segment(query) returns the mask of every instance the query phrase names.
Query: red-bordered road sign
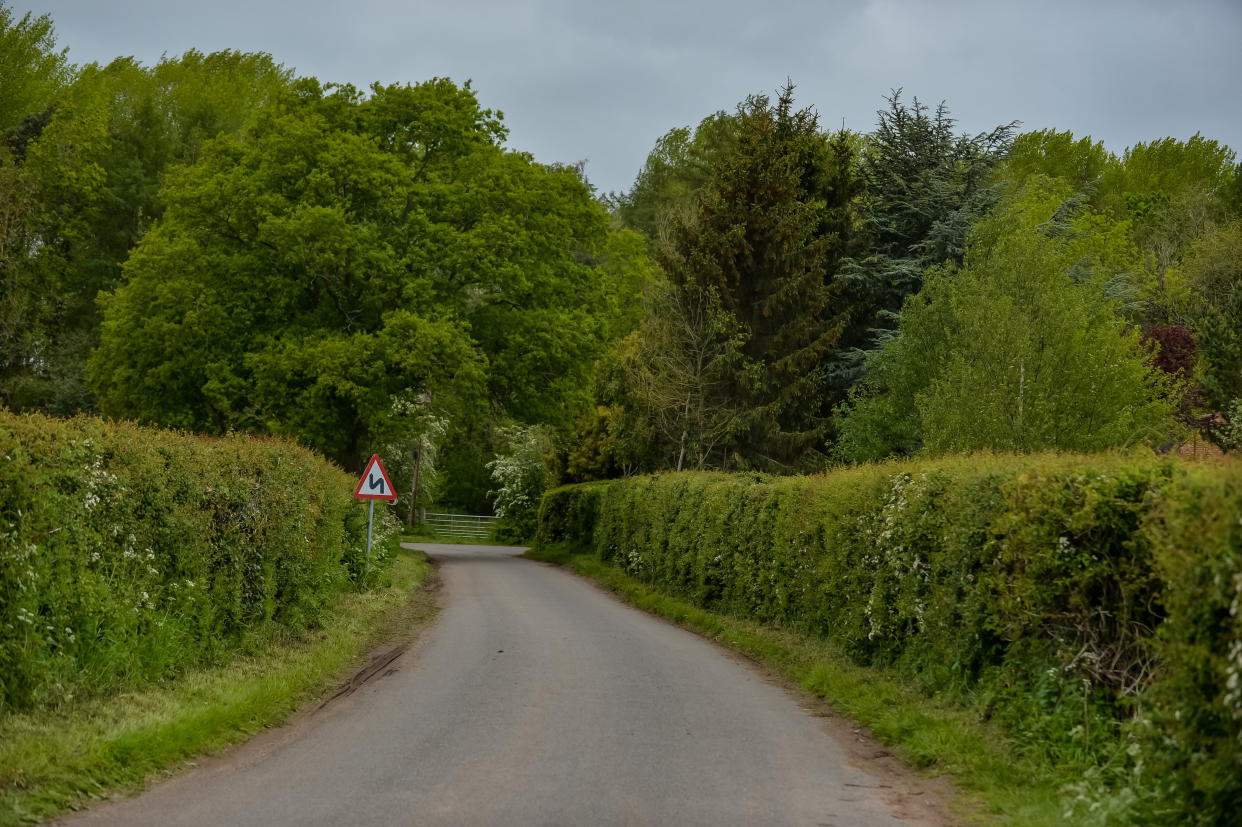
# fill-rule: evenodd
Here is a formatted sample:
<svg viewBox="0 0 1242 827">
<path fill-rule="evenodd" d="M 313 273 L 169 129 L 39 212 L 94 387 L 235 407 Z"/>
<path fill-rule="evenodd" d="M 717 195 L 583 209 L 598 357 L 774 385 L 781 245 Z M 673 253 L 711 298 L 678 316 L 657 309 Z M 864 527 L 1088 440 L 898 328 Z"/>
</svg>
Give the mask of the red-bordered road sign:
<svg viewBox="0 0 1242 827">
<path fill-rule="evenodd" d="M 367 466 L 354 493 L 355 498 L 371 500 L 383 500 L 391 502 L 397 500 L 397 494 L 386 472 L 378 454 L 374 454 Z"/>
</svg>

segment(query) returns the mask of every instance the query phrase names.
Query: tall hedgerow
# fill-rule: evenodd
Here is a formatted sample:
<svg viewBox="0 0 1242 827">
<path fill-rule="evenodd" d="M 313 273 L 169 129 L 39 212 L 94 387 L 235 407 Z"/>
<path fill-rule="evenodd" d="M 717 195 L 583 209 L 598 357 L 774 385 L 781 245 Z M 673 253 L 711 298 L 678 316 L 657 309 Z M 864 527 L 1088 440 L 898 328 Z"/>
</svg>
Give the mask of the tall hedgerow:
<svg viewBox="0 0 1242 827">
<path fill-rule="evenodd" d="M 366 513 L 351 500 L 351 481 L 342 471 L 307 450 L 279 440 L 230 437 L 209 439 L 81 417 L 69 421 L 0 413 L 0 711 L 48 705 L 172 675 L 189 666 L 226 657 L 256 632 L 273 626 L 293 630 L 313 625 L 327 601 L 361 576 Z"/>
<path fill-rule="evenodd" d="M 1065 796 L 1072 823 L 1226 824 L 1242 803 L 1242 462 L 1200 466 L 1146 454 L 975 456 L 865 466 L 802 478 L 695 473 L 665 474 L 553 490 L 543 500 L 539 539 L 593 552 L 638 579 L 705 608 L 823 637 L 861 664 L 897 669 L 929 693 L 958 699 L 1007 729 L 1018 750 L 1041 754 L 1054 765 L 1091 768 Z"/>
</svg>

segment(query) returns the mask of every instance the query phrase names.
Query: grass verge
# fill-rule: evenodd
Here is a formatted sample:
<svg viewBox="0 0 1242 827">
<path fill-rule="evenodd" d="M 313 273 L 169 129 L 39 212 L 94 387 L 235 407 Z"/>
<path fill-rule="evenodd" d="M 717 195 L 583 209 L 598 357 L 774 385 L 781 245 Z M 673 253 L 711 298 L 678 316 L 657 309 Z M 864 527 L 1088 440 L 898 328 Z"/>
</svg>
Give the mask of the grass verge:
<svg viewBox="0 0 1242 827">
<path fill-rule="evenodd" d="M 634 606 L 660 616 L 758 661 L 786 680 L 823 699 L 839 713 L 868 728 L 875 737 L 889 745 L 911 767 L 944 775 L 962 792 L 961 816 L 965 822 L 1029 827 L 1065 824 L 1060 789 L 1075 780 L 1037 756 L 1026 756 L 1013 749 L 999 728 L 980 720 L 978 713 L 927 696 L 899 676 L 855 664 L 824 640 L 716 614 L 657 591 L 588 554 L 574 554 L 561 548 L 527 551 L 526 557 L 563 566 L 604 586 Z"/>
<path fill-rule="evenodd" d="M 365 592 L 343 594 L 318 628 L 295 636 L 269 637 L 224 665 L 191 671 L 168 683 L 64 708 L 0 717 L 0 825 L 28 824 L 48 819 L 68 809 L 81 809 L 105 795 L 141 786 L 156 773 L 176 766 L 185 759 L 220 749 L 281 721 L 309 701 L 324 696 L 349 676 L 369 650 L 392 636 L 395 628 L 407 636 L 435 615 L 434 595 L 420 588 L 433 570 L 423 554 L 399 549 L 394 537 L 388 585 Z"/>
</svg>

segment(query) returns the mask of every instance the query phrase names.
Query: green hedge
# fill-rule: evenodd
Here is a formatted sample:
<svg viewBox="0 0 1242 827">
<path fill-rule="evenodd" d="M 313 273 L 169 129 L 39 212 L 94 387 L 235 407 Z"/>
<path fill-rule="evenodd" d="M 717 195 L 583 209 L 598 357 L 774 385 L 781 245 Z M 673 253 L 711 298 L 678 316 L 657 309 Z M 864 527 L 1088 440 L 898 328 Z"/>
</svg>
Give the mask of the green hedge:
<svg viewBox="0 0 1242 827">
<path fill-rule="evenodd" d="M 351 499 L 352 479 L 309 451 L 277 440 L 236 437 L 209 439 L 86 418 L 59 420 L 0 412 L 0 711 L 25 709 L 98 694 L 175 674 L 186 667 L 227 656 L 257 630 L 274 626 L 295 629 L 312 625 L 327 602 L 359 575 L 365 541 L 365 511 Z"/>
<path fill-rule="evenodd" d="M 1020 750 L 1043 751 L 1053 764 L 1093 767 L 1067 796 L 1069 807 L 1097 815 L 1111 812 L 1122 822 L 1224 823 L 1242 804 L 1242 464 L 1190 465 L 1156 456 L 974 457 L 866 466 L 806 479 L 698 473 L 668 474 L 553 490 L 542 503 L 538 540 L 589 550 L 647 583 L 715 611 L 804 631 L 831 640 L 859 662 L 900 670 L 930 692 L 958 698 L 1006 726 Z"/>
</svg>

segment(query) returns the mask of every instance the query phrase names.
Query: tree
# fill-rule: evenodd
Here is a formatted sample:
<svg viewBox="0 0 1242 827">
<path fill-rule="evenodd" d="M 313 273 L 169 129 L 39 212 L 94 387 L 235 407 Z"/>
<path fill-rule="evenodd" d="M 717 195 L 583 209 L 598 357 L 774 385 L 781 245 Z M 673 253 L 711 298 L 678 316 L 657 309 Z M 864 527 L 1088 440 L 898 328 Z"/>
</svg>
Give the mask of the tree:
<svg viewBox="0 0 1242 827">
<path fill-rule="evenodd" d="M 675 470 L 682 471 L 689 453 L 697 469 L 702 470 L 713 453 L 746 426 L 745 410 L 739 406 L 736 392 L 757 378 L 758 364 L 746 360 L 742 352 L 748 337 L 734 316 L 723 311 L 715 290 L 687 283 L 679 286 L 669 285 L 656 293 L 649 313 L 639 330 L 622 342 L 621 351 L 627 382 L 649 420 L 676 452 Z"/>
<path fill-rule="evenodd" d="M 120 284 L 122 263 L 149 225 L 164 211 L 158 192 L 168 166 L 193 161 L 203 141 L 223 131 L 240 129 L 255 110 L 285 87 L 289 75 L 266 56 L 225 52 L 206 56 L 193 51 L 148 70 L 131 59 L 119 59 L 104 67 L 93 64 L 81 70 L 72 85 L 60 90 L 55 105 L 9 134 L 19 182 L 31 205 L 24 224 L 28 244 L 12 253 L 22 259 L 13 266 L 28 274 L 23 282 L 10 284 L 23 292 L 19 302 L 33 311 L 26 320 L 22 351 L 7 359 L 0 389 L 11 406 L 67 414 L 94 407 L 84 383 L 85 361 L 98 340 L 97 294 Z"/>
<path fill-rule="evenodd" d="M 656 255 L 674 288 L 691 288 L 717 297 L 720 311 L 733 317 L 746 338 L 741 350 L 746 362 L 731 390 L 746 423 L 727 447 L 744 464 L 782 468 L 813 461 L 827 425 L 822 364 L 835 345 L 844 323 L 836 271 L 854 235 L 851 203 L 858 191 L 853 142 L 848 135 L 826 136 L 819 131 L 817 117 L 811 109 L 795 110 L 792 84 L 785 85 L 774 102 L 762 94 L 748 98 L 737 110 L 735 142 L 712 166 L 710 179 L 686 208 L 673 216 Z"/>
<path fill-rule="evenodd" d="M 1023 133 L 1015 138 L 1001 167 L 1004 178 L 1018 186 L 1034 175 L 1060 180 L 1075 191 L 1098 195 L 1104 174 L 1118 164 L 1117 158 L 1105 149 L 1102 141 L 1093 141 L 1091 137 L 1076 138 L 1071 131 L 1048 130 Z M 1102 208 L 1098 198 L 1094 206 Z"/>
<path fill-rule="evenodd" d="M 1211 308 L 1200 321 L 1200 374 L 1203 393 L 1210 410 L 1223 413 L 1237 410 L 1238 401 L 1242 399 L 1242 281 L 1236 282 L 1224 302 Z"/>
<path fill-rule="evenodd" d="M 1104 209 L 1117 217 L 1129 219 L 1136 244 L 1154 258 L 1157 274 L 1162 275 L 1177 263 L 1193 240 L 1227 216 L 1227 191 L 1233 175 L 1235 154 L 1227 147 L 1197 134 L 1185 142 L 1169 138 L 1134 145 L 1126 150 L 1119 163 L 1106 170 L 1101 182 Z"/>
<path fill-rule="evenodd" d="M 497 529 L 497 539 L 503 542 L 521 543 L 531 541 L 534 537 L 541 498 L 551 479 L 546 460 L 552 452 L 551 441 L 547 433 L 539 426 L 508 425 L 500 427 L 497 434 L 501 445 L 496 457 L 486 465 L 495 487 L 489 494 L 493 500 L 494 512 L 500 519 Z"/>
<path fill-rule="evenodd" d="M 7 2 L 0 2 L 0 134 L 16 129 L 28 116 L 37 116 L 53 104 L 59 91 L 72 78 L 73 70 L 67 59 L 67 49 L 57 50 L 53 25 L 50 15 L 33 16 L 28 12 L 15 22 L 12 10 Z"/>
<path fill-rule="evenodd" d="M 693 131 L 688 127 L 674 128 L 659 138 L 628 192 L 610 197 L 610 206 L 623 225 L 639 232 L 651 240 L 658 239 L 670 213 L 690 203 L 711 178 L 712 170 L 721 157 L 733 147 L 736 140 L 737 118 L 724 112 L 717 112 L 703 119 Z"/>
<path fill-rule="evenodd" d="M 1088 211 L 1063 212 L 1071 191 L 1045 178 L 1035 177 L 973 229 L 962 268 L 948 265 L 929 271 L 924 289 L 902 307 L 900 335 L 877 355 L 872 375 L 843 412 L 841 451 L 846 458 L 860 460 L 916 450 L 937 453 L 977 450 L 1030 451 L 1054 448 L 1085 451 L 1144 442 L 1157 443 L 1167 436 L 1174 402 L 1138 331 L 1119 314 L 1119 286 L 1140 263 L 1124 225 Z"/>
<path fill-rule="evenodd" d="M 843 271 L 850 317 L 840 350 L 830 362 L 834 386 L 842 393 L 862 378 L 866 354 L 875 350 L 891 336 L 904 299 L 920 290 L 925 270 L 943 262 L 961 263 L 970 227 L 994 204 L 998 196 L 991 179 L 992 170 L 1003 160 L 1013 139 L 1016 121 L 974 136 L 954 134 L 955 122 L 943 102 L 933 112 L 915 97 L 909 106 L 902 102 L 900 88 L 887 97 L 888 107 L 877 112 L 877 128 L 864 139 L 861 155 L 861 172 L 866 182 L 861 211 L 865 251 L 847 261 Z"/>
<path fill-rule="evenodd" d="M 594 315 L 600 283 L 594 263 L 606 236 L 606 215 L 572 170 L 547 167 L 497 146 L 504 132 L 497 116 L 479 106 L 472 90 L 439 79 L 414 87 L 373 87 L 368 98 L 350 86 L 325 88 L 309 78 L 257 114 L 241 136 L 223 134 L 203 145 L 198 162 L 169 172 L 160 197 L 167 207 L 161 220 L 141 239 L 125 266 L 126 284 L 104 297 L 103 341 L 90 362 L 91 381 L 105 413 L 196 430 L 242 429 L 291 435 L 354 468 L 375 444 L 415 444 L 422 426 L 412 401 L 430 393 L 437 416 L 482 418 L 496 411 L 530 421 L 571 421 L 579 414 L 603 323 Z"/>
<path fill-rule="evenodd" d="M 1197 375 L 1209 418 L 1219 414 L 1229 421 L 1231 434 L 1236 434 L 1242 424 L 1236 421 L 1242 396 L 1242 221 L 1235 220 L 1214 228 L 1197 238 L 1177 269 L 1170 273 L 1171 292 L 1195 333 L 1198 346 Z M 1208 432 L 1219 441 L 1225 434 L 1212 427 Z"/>
</svg>

